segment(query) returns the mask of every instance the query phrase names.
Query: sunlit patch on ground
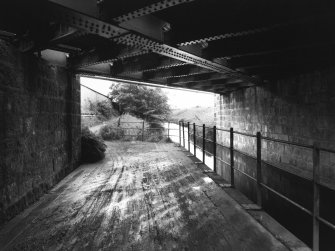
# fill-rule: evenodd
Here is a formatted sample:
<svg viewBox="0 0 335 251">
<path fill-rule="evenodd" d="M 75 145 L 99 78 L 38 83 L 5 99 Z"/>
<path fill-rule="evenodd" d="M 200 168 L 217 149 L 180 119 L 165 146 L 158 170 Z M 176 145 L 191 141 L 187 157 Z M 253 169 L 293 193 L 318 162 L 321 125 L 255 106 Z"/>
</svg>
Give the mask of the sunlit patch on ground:
<svg viewBox="0 0 335 251">
<path fill-rule="evenodd" d="M 106 160 L 94 165 L 86 165 L 79 168 L 42 199 L 41 204 L 7 230 L 0 232 L 0 246 L 8 250 L 136 250 L 265 250 L 285 250 L 287 249 L 246 213 L 222 190 L 173 144 L 162 144 L 135 142 L 109 142 Z"/>
</svg>

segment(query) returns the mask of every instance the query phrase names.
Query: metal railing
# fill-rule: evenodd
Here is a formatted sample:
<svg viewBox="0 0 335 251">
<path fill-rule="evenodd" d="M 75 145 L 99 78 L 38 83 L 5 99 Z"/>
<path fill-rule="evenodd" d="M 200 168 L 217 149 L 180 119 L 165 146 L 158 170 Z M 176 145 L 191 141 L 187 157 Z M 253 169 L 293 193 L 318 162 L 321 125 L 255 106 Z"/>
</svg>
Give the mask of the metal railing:
<svg viewBox="0 0 335 251">
<path fill-rule="evenodd" d="M 185 149 L 185 128 L 187 128 L 187 135 L 188 146 L 187 150 L 191 151 L 190 144 L 191 138 L 193 138 L 194 156 L 196 156 L 196 148 L 200 148 L 202 151 L 202 161 L 205 165 L 205 153 L 209 154 L 213 156 L 213 166 L 214 172 L 217 172 L 217 161 L 221 162 L 230 167 L 230 184 L 233 188 L 235 184 L 235 171 L 239 172 L 251 180 L 256 183 L 256 197 L 257 205 L 262 208 L 263 205 L 262 190 L 265 189 L 278 196 L 307 214 L 313 217 L 313 250 L 318 251 L 319 249 L 320 222 L 335 231 L 335 225 L 320 216 L 320 186 L 326 186 L 333 191 L 335 190 L 325 184 L 321 184 L 320 175 L 320 152 L 335 153 L 335 150 L 328 149 L 320 147 L 316 142 L 313 145 L 303 144 L 262 136 L 261 132 L 253 134 L 235 131 L 233 128 L 227 129 L 216 128 L 216 126 L 212 127 L 206 127 L 205 124 L 201 125 L 192 124 L 192 134 L 190 130 L 190 122 L 179 121 L 179 142 Z M 262 157 L 262 141 L 270 141 L 309 149 L 313 151 L 313 174 L 311 179 L 313 186 L 313 210 L 308 209 L 279 192 L 265 184 L 262 179 L 262 163 L 268 164 Z M 254 159 L 256 159 L 256 177 L 253 177 L 245 172 L 235 167 L 234 153 L 238 153 Z M 256 140 L 256 157 L 235 148 L 234 147 L 234 135 L 240 135 L 257 139 Z M 226 146 L 222 144 L 217 143 L 217 132 L 220 131 L 229 133 L 230 146 Z M 217 146 L 220 146 L 226 149 L 229 149 L 230 159 L 230 163 L 222 159 L 217 156 Z M 213 136 L 212 140 L 206 138 L 206 129 L 213 129 Z M 213 153 L 206 150 L 206 142 L 210 142 L 212 145 Z M 198 138 L 202 139 L 202 146 L 197 145 L 197 140 Z M 296 176 L 308 180 L 306 177 L 293 173 Z M 202 136 L 199 135 L 198 130 L 200 133 L 202 129 Z"/>
<path fill-rule="evenodd" d="M 174 138 L 178 138 L 178 135 L 175 135 L 171 134 L 171 131 L 179 131 L 179 129 L 170 128 L 171 123 L 170 122 L 166 122 L 167 126 L 151 127 L 152 125 L 163 124 L 160 122 L 156 122 L 134 121 L 119 121 L 117 126 L 109 126 L 107 125 L 109 130 L 111 131 L 115 131 L 122 138 L 128 137 L 132 137 L 136 140 L 145 141 L 146 137 L 153 136 L 158 136 L 165 137 L 168 139 Z M 137 127 L 133 127 L 134 123 L 140 125 Z M 122 124 L 126 124 L 126 126 L 122 126 Z M 155 135 L 155 131 L 157 132 Z"/>
</svg>

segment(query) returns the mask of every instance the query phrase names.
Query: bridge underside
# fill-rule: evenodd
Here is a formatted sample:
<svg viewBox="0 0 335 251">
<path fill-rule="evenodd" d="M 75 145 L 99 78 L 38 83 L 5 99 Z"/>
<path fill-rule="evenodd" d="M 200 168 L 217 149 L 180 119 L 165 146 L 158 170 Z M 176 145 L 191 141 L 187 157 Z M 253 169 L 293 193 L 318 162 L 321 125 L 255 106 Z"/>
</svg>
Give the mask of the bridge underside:
<svg viewBox="0 0 335 251">
<path fill-rule="evenodd" d="M 302 186 L 289 176 L 285 170 L 313 173 L 315 161 L 312 152 L 281 145 L 283 141 L 289 144 L 313 145 L 312 149 L 335 149 L 335 70 L 334 66 L 335 42 L 335 2 L 331 0 L 234 1 L 206 0 L 45 0 L 25 1 L 13 0 L 0 4 L 0 224 L 9 220 L 34 202 L 66 175 L 78 166 L 80 158 L 80 94 L 79 75 L 113 79 L 135 83 L 145 83 L 217 93 L 215 104 L 215 123 L 219 130 L 238 131 L 243 135 L 250 134 L 277 140 L 278 144 L 261 141 L 261 158 L 283 168 L 285 172 L 269 171 L 269 182 L 287 196 L 295 196 L 314 213 L 312 217 L 293 212 L 289 207 L 283 208 L 283 201 L 266 195 L 264 203 L 276 213 L 280 206 L 283 215 L 291 215 L 288 225 L 294 229 L 301 221 L 308 232 L 303 240 L 311 246 L 313 233 L 313 244 L 316 251 L 319 243 L 319 206 L 312 207 L 312 196 L 316 206 L 320 198 L 331 206 L 321 209 L 321 215 L 333 216 L 333 197 L 322 192 L 318 195 L 319 177 L 313 178 L 314 186 Z M 335 178 L 333 150 L 321 153 L 320 170 L 321 179 L 333 182 Z M 251 175 L 255 174 L 255 160 L 241 154 L 230 159 L 237 162 L 237 167 Z M 255 140 L 240 136 L 234 139 L 236 150 L 255 155 Z M 255 185 L 238 175 L 234 185 L 253 199 L 256 193 Z M 333 225 L 321 225 L 321 233 L 327 233 L 320 239 L 333 241 Z M 217 142 L 226 146 L 230 144 L 229 135 L 223 131 L 217 134 Z M 227 179 L 232 173 L 224 163 L 218 166 L 218 174 Z M 218 149 L 221 158 L 227 162 L 231 155 Z M 332 250 L 332 246 L 320 242 L 324 250 Z M 295 215 L 302 216 L 297 222 Z M 65 237 L 72 246 L 71 238 Z"/>
<path fill-rule="evenodd" d="M 101 1 L 89 0 L 82 1 L 44 0 L 23 3 L 18 0 L 6 3 L 6 8 L 1 8 L 0 36 L 17 44 L 22 52 L 38 52 L 43 57 L 55 59 L 55 52 L 47 49 L 68 53 L 66 59 L 58 54 L 58 60 L 63 61 L 76 73 L 91 76 L 99 76 L 147 82 L 166 86 L 186 88 L 217 93 L 228 93 L 238 89 L 261 84 L 276 79 L 326 66 L 332 63 L 334 55 L 335 38 L 333 33 L 334 15 L 334 2 L 314 0 L 302 1 L 230 1 L 208 0 L 136 0 Z"/>
</svg>

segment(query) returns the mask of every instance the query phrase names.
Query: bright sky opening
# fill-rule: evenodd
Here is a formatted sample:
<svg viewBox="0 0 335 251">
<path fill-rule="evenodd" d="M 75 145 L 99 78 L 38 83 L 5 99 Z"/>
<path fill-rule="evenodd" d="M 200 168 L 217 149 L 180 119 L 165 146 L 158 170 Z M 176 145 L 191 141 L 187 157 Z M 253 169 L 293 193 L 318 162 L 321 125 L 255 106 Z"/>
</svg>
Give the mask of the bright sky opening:
<svg viewBox="0 0 335 251">
<path fill-rule="evenodd" d="M 212 93 L 200 92 L 176 89 L 162 88 L 163 92 L 167 94 L 169 106 L 173 109 L 180 108 L 184 109 L 185 108 L 189 108 L 198 106 L 203 107 L 214 107 L 214 94 Z M 81 77 L 81 84 L 82 84 L 96 91 L 106 95 L 110 92 L 109 88 L 114 81 L 97 79 Z"/>
</svg>

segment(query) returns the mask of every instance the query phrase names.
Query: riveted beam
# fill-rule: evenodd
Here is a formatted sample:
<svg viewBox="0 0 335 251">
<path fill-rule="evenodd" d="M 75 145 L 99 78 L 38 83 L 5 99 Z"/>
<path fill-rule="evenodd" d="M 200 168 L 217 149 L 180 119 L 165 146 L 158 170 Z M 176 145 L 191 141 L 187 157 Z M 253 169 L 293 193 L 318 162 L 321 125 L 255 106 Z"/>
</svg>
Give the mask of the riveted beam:
<svg viewBox="0 0 335 251">
<path fill-rule="evenodd" d="M 177 67 L 187 64 L 178 60 L 160 56 L 160 55 L 153 53 L 148 53 L 148 54 L 130 58 L 122 60 L 119 64 L 117 64 L 113 67 L 115 74 L 121 74 L 145 72 L 150 72 Z"/>
<path fill-rule="evenodd" d="M 184 46 L 189 46 L 199 44 L 203 44 L 215 41 L 232 38 L 240 37 L 261 33 L 275 29 L 279 27 L 282 27 L 289 24 L 274 24 L 274 25 L 266 27 L 261 27 L 259 28 L 230 33 L 220 34 L 213 36 L 202 38 L 197 39 L 189 41 L 183 42 L 178 43 L 177 46 L 183 47 Z"/>
<path fill-rule="evenodd" d="M 119 78 L 115 76 L 112 75 L 106 71 L 97 69 L 88 69 L 90 70 L 84 69 L 86 70 L 78 69 L 80 70 L 76 70 L 75 73 L 83 76 L 90 77 L 97 77 L 97 76 L 103 79 L 109 79 L 117 81 L 122 83 L 123 82 L 131 82 L 134 84 L 142 83 L 145 84 L 151 84 L 159 86 L 164 86 L 165 84 L 161 82 L 157 81 L 145 81 L 141 79 L 138 79 L 130 77 L 125 77 Z"/>
<path fill-rule="evenodd" d="M 116 43 L 139 49 L 146 51 L 151 51 L 158 54 L 179 60 L 188 63 L 196 65 L 209 70 L 224 73 L 231 73 L 234 77 L 256 82 L 259 80 L 237 72 L 222 65 L 202 58 L 165 44 L 160 43 L 135 33 L 130 33 L 127 30 L 91 17 L 85 15 L 55 4 L 49 2 L 52 18 L 53 18 L 61 23 L 64 23 L 68 25 L 106 38 L 113 39 Z"/>
<path fill-rule="evenodd" d="M 256 34 L 261 33 L 272 31 L 280 28 L 284 28 L 293 25 L 304 24 L 302 23 L 308 22 L 309 18 L 305 18 L 303 19 L 295 20 L 291 20 L 291 21 L 274 24 L 268 26 L 264 26 L 256 28 L 245 30 L 240 31 L 221 34 L 220 34 L 213 36 L 202 38 L 197 39 L 189 41 L 181 42 L 176 45 L 180 46 L 188 46 L 192 45 L 208 43 L 216 41 L 221 40 L 240 37 L 248 36 Z"/>
<path fill-rule="evenodd" d="M 223 73 L 230 73 L 232 77 L 244 79 L 245 81 L 249 81 L 257 83 L 260 81 L 258 78 L 248 76 L 242 73 L 233 70 L 223 65 L 197 56 L 165 44 L 162 44 L 141 36 L 134 34 L 128 34 L 113 40 L 117 42 L 125 45 L 148 50 L 159 54 L 165 56 L 172 58 L 207 69 L 213 71 Z"/>
<path fill-rule="evenodd" d="M 238 57 L 246 55 L 251 55 L 264 54 L 268 52 L 290 49 L 298 49 L 314 44 L 321 44 L 326 42 L 335 42 L 335 37 L 332 32 L 333 28 L 331 24 L 334 22 L 332 18 L 327 16 L 323 18 L 315 18 L 318 22 L 311 22 L 307 24 L 303 23 L 299 23 L 288 27 L 278 27 L 277 29 L 269 30 L 265 32 L 250 34 L 247 36 L 241 37 L 231 37 L 224 39 L 209 42 L 209 46 L 203 50 L 205 50 L 209 58 L 228 58 Z"/>
<path fill-rule="evenodd" d="M 173 77 L 180 77 L 184 76 L 197 75 L 211 72 L 210 70 L 202 68 L 192 65 L 184 65 L 186 66 L 181 66 L 176 68 L 170 69 L 163 69 L 157 72 L 145 72 L 142 76 L 146 79 L 167 79 Z"/>
<path fill-rule="evenodd" d="M 63 23 L 86 32 L 98 35 L 102 37 L 109 38 L 119 36 L 128 32 L 128 31 L 119 27 L 100 20 L 96 18 L 92 17 L 76 11 L 54 3 L 48 1 L 48 6 L 51 19 L 58 21 L 59 23 Z"/>
<path fill-rule="evenodd" d="M 167 83 L 170 84 L 179 84 L 177 85 L 183 84 L 190 83 L 207 81 L 214 80 L 225 79 L 229 77 L 229 74 L 225 74 L 217 73 L 209 72 L 211 73 L 205 73 L 201 74 L 193 75 L 182 77 L 172 77 L 167 79 Z"/>
<path fill-rule="evenodd" d="M 187 3 L 195 1 L 196 0 L 163 0 L 144 7 L 134 11 L 125 14 L 114 18 L 113 17 L 113 21 L 119 23 L 125 22 L 139 17 L 151 14 L 155 12 L 159 11 L 176 6 L 178 5 Z"/>
<path fill-rule="evenodd" d="M 87 52 L 81 54 L 73 57 L 70 60 L 71 65 L 75 68 L 83 68 L 88 67 L 94 65 L 105 63 L 112 63 L 116 61 L 147 54 L 149 52 L 138 49 L 129 49 L 119 45 L 115 45 L 107 48 L 100 48 Z"/>
</svg>

